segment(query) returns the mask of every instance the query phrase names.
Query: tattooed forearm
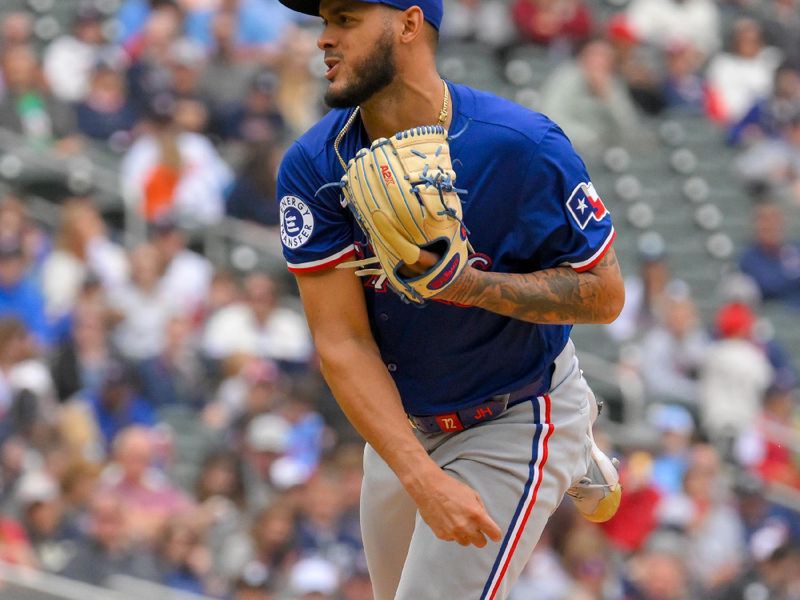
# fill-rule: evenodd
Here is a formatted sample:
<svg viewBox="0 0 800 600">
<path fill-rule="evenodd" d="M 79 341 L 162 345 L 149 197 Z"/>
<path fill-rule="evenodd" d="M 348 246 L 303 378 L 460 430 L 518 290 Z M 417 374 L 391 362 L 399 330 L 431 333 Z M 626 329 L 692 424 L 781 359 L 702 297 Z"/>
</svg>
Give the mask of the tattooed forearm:
<svg viewBox="0 0 800 600">
<path fill-rule="evenodd" d="M 624 298 L 624 290 L 618 264 L 614 253 L 611 249 L 596 267 L 580 274 L 569 267 L 560 267 L 527 274 L 505 274 L 472 270 L 466 271 L 453 286 L 446 291 L 443 299 L 465 305 L 474 306 L 529 322 L 551 324 L 592 323 L 605 323 L 614 320 L 621 309 Z"/>
</svg>

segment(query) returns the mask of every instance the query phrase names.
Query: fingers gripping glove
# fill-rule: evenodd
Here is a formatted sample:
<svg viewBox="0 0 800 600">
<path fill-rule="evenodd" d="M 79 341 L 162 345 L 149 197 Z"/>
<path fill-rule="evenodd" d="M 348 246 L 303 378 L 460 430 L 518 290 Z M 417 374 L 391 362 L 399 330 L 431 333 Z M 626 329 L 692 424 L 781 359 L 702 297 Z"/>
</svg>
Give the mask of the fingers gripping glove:
<svg viewBox="0 0 800 600">
<path fill-rule="evenodd" d="M 363 149 L 349 162 L 341 184 L 347 205 L 371 243 L 375 256 L 364 260 L 341 264 L 341 268 L 358 268 L 355 274 L 364 276 L 385 275 L 390 286 L 404 298 L 413 303 L 422 304 L 451 284 L 467 264 L 468 252 L 467 230 L 462 221 L 462 210 L 458 192 L 465 192 L 454 187 L 456 175 L 452 168 L 446 129 L 441 126 L 423 126 L 400 132 L 387 139 L 376 139 L 368 149 Z M 421 249 L 426 249 L 440 256 L 439 261 L 424 274 L 406 277 L 399 271 L 404 265 L 418 263 Z"/>
</svg>

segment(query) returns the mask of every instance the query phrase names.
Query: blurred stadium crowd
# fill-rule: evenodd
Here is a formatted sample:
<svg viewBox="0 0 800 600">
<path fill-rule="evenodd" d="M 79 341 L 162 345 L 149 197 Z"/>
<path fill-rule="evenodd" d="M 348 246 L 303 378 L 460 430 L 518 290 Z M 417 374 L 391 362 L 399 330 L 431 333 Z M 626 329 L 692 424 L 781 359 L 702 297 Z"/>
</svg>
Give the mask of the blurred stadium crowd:
<svg viewBox="0 0 800 600">
<path fill-rule="evenodd" d="M 120 573 L 206 596 L 236 600 L 366 600 L 372 598 L 357 526 L 362 446 L 324 386 L 291 282 L 273 258 L 249 266 L 211 259 L 194 234 L 232 219 L 250 221 L 267 237 L 276 227 L 275 178 L 282 151 L 323 113 L 316 20 L 291 13 L 274 0 L 2 0 L 0 10 L 0 130 L 15 137 L 0 139 L 0 553 L 1 560 L 112 588 Z M 651 230 L 626 196 L 645 194 L 654 183 L 622 176 L 606 201 L 618 220 L 627 278 L 627 305 L 619 320 L 581 348 L 610 359 L 618 386 L 604 392 L 610 408 L 599 433 L 622 461 L 623 501 L 618 517 L 601 527 L 585 523 L 567 502 L 554 516 L 512 596 L 513 600 L 800 600 L 800 488 L 797 367 L 800 344 L 787 346 L 766 331 L 761 312 L 778 305 L 790 315 L 777 329 L 800 330 L 800 241 L 792 237 L 800 205 L 800 3 L 794 0 L 446 0 L 441 43 L 444 74 L 494 89 L 553 117 L 597 171 L 625 175 L 625 163 L 645 159 L 680 134 L 668 125 L 676 116 L 704 125 L 703 154 L 671 154 L 675 172 L 689 174 L 686 161 L 704 164 L 725 156 L 724 175 L 746 202 L 713 210 L 701 222 L 730 210 L 747 224 L 747 235 L 717 254 L 736 268 L 720 272 L 703 298 L 670 262 L 682 242 Z M 54 181 L 43 172 L 21 179 L 8 156 L 23 146 L 56 163 L 82 157 L 111 167 L 119 182 L 110 202 L 89 186 Z M 698 178 L 684 189 L 692 202 L 714 195 Z M 55 205 L 55 220 L 42 220 L 33 196 Z M 131 236 L 131 222 L 145 223 L 143 236 Z M 633 396 L 644 400 L 637 412 L 625 403 Z M 475 57 L 491 65 L 485 72 L 471 66 Z"/>
</svg>

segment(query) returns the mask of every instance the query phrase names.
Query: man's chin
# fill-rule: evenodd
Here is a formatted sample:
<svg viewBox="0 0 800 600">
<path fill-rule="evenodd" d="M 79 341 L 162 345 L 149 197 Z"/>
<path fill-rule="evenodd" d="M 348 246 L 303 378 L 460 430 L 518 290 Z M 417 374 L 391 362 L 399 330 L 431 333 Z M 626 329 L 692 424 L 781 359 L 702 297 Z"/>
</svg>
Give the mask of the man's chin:
<svg viewBox="0 0 800 600">
<path fill-rule="evenodd" d="M 335 83 L 332 83 L 325 94 L 324 101 L 327 106 L 333 109 L 353 108 L 359 104 L 358 100 L 353 97 L 347 90 L 335 89 L 334 87 Z"/>
</svg>

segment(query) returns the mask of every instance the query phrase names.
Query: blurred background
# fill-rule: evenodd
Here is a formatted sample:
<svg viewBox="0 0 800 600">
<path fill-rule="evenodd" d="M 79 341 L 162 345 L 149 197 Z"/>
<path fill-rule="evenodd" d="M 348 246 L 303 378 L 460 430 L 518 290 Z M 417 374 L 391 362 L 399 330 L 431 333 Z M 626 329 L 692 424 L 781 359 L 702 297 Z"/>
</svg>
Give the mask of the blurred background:
<svg viewBox="0 0 800 600">
<path fill-rule="evenodd" d="M 275 196 L 275 173 L 285 147 L 323 114 L 324 65 L 314 43 L 320 23 L 287 11 L 275 0 L 1 0 L 0 5 L 0 597 L 10 600 L 92 600 L 97 599 L 368 600 L 372 597 L 360 540 L 358 509 L 362 445 L 321 380 L 295 287 L 280 255 Z M 794 600 L 800 598 L 800 487 L 797 372 L 800 352 L 800 3 L 792 0 L 447 0 L 439 59 L 443 76 L 500 94 L 548 115 L 561 124 L 585 159 L 618 229 L 615 245 L 626 276 L 627 304 L 611 327 L 576 327 L 574 334 L 586 376 L 606 406 L 597 428 L 603 448 L 620 459 L 625 495 L 617 518 L 600 527 L 578 518 L 569 501 L 554 515 L 511 600 Z"/>
</svg>

